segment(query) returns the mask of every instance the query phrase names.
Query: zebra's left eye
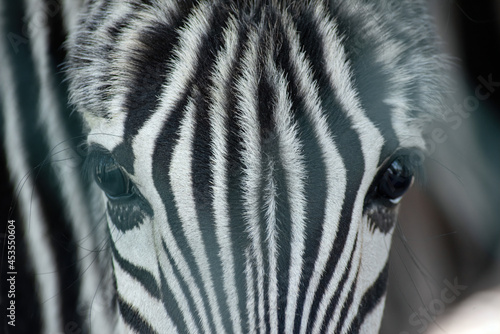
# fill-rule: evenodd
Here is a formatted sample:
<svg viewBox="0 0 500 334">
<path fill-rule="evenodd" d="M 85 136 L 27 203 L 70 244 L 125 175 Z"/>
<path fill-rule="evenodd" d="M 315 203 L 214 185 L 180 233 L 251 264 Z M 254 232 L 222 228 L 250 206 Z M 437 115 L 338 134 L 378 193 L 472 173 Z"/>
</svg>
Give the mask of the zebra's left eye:
<svg viewBox="0 0 500 334">
<path fill-rule="evenodd" d="M 96 182 L 105 193 L 110 200 L 119 199 L 129 197 L 133 195 L 133 188 L 131 182 L 121 170 L 112 157 L 105 157 L 99 161 L 95 168 L 94 175 Z"/>
<path fill-rule="evenodd" d="M 402 197 L 410 187 L 413 181 L 413 172 L 405 163 L 402 158 L 396 158 L 386 170 L 379 181 L 377 188 L 377 192 L 379 196 L 387 200 L 394 205 L 399 203 Z"/>
</svg>

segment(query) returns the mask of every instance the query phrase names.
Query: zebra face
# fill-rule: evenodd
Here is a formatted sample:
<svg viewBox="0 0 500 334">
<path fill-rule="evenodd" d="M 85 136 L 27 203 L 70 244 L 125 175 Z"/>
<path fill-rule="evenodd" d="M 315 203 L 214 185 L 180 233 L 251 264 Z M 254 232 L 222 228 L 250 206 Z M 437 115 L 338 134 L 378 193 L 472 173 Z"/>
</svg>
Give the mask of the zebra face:
<svg viewBox="0 0 500 334">
<path fill-rule="evenodd" d="M 422 127 L 431 112 L 424 109 L 435 93 L 425 84 L 433 81 L 432 53 L 428 49 L 423 28 L 398 30 L 396 18 L 385 19 L 379 7 L 337 3 L 328 7 L 319 2 L 283 5 L 276 1 L 257 1 L 246 4 L 215 2 L 133 4 L 107 1 L 92 5 L 73 39 L 70 67 L 72 99 L 88 125 L 89 155 L 86 162 L 101 190 L 101 202 L 106 214 L 120 322 L 135 331 L 231 333 L 377 332 L 383 308 L 389 250 L 397 212 L 397 204 L 412 182 L 414 152 L 423 149 Z M 116 15 L 104 18 L 111 7 Z"/>
</svg>

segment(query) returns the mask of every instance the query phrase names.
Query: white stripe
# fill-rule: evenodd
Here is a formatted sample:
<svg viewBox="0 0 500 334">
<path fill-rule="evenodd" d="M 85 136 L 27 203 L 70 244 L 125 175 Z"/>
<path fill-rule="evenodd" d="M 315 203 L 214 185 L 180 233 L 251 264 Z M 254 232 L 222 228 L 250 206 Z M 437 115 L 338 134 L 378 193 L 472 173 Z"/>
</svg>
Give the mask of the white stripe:
<svg viewBox="0 0 500 334">
<path fill-rule="evenodd" d="M 186 324 L 189 333 L 200 333 L 195 325 L 196 321 L 194 315 L 190 310 L 187 298 L 183 291 L 167 256 L 163 251 L 162 240 L 162 235 L 154 230 L 152 232 L 149 226 L 152 222 L 148 220 L 143 222 L 140 230 L 135 229 L 127 232 L 125 234 L 117 230 L 115 226 L 111 223 L 111 218 L 108 216 L 108 223 L 110 232 L 110 236 L 122 258 L 129 260 L 131 253 L 155 255 L 155 264 L 161 263 L 161 269 L 167 278 L 166 283 L 172 293 L 173 298 L 181 311 L 182 316 Z M 150 309 L 148 305 L 143 308 L 139 308 L 145 304 L 141 301 L 143 294 L 147 294 L 147 300 L 152 300 L 155 298 L 149 297 L 149 292 L 144 290 L 144 287 L 137 282 L 133 282 L 134 286 L 139 286 L 141 293 L 137 295 L 136 291 L 130 290 L 117 286 L 121 293 L 122 297 L 130 297 L 128 303 L 139 309 L 144 310 Z M 144 268 L 144 262 L 140 260 L 141 265 L 136 262 L 131 261 L 135 266 L 142 267 L 158 278 L 157 284 L 161 289 L 159 268 Z M 124 272 L 127 278 L 119 277 L 123 280 L 135 280 L 126 273 L 120 268 L 120 272 L 115 271 L 115 275 L 120 275 Z M 159 311 L 158 316 L 170 318 L 164 309 Z M 159 333 L 165 332 L 169 332 L 169 327 L 157 327 Z M 171 298 L 171 296 L 157 296 L 160 301 Z M 162 212 L 155 215 L 155 218 L 161 218 L 166 215 Z M 141 240 L 141 234 L 145 238 L 152 238 L 151 242 Z M 119 266 L 119 263 L 113 257 L 114 267 Z M 134 304 L 132 300 L 139 301 L 139 304 Z M 206 324 L 205 333 L 208 328 L 208 323 L 204 323 Z M 125 249 L 125 252 L 120 252 L 120 248 Z M 166 225 L 168 222 L 165 217 L 165 221 Z M 194 292 L 190 291 L 191 295 Z M 117 330 L 116 333 L 121 333 Z"/>
<path fill-rule="evenodd" d="M 288 21 L 285 25 L 287 29 L 287 35 L 290 42 L 291 53 L 290 57 L 294 70 L 297 75 L 297 82 L 300 94 L 304 99 L 307 115 L 313 125 L 314 134 L 320 145 L 322 156 L 325 162 L 326 182 L 327 189 L 324 225 L 317 258 L 314 265 L 314 269 L 308 286 L 304 305 L 300 332 L 305 333 L 314 295 L 318 287 L 322 275 L 326 269 L 326 264 L 335 240 L 341 210 L 344 198 L 346 183 L 346 172 L 342 160 L 335 145 L 323 111 L 319 100 L 317 84 L 312 80 L 313 76 L 309 62 L 300 50 L 299 38 L 296 34 L 292 21 Z M 293 327 L 288 327 L 287 330 L 291 331 Z M 328 166 L 335 166 L 334 170 Z M 291 321 L 289 326 L 294 325 Z"/>
<path fill-rule="evenodd" d="M 62 0 L 62 9 L 63 13 L 61 14 L 64 19 L 63 21 L 64 27 L 68 33 L 70 37 L 76 29 L 78 22 L 80 11 L 82 10 L 83 0 Z M 73 43 L 69 43 L 69 45 L 73 45 Z"/>
<path fill-rule="evenodd" d="M 250 334 L 257 334 L 257 329 L 256 327 L 257 323 L 255 311 L 256 297 L 256 293 L 253 286 L 254 282 L 253 271 L 252 258 L 250 249 L 245 250 L 245 266 L 246 288 L 246 303 L 248 318 L 248 325 Z"/>
<path fill-rule="evenodd" d="M 127 88 L 130 84 L 130 76 L 126 73 L 133 73 L 130 63 L 130 53 L 138 48 L 137 42 L 140 38 L 141 29 L 144 24 L 136 19 L 128 22 L 130 28 L 122 30 L 122 34 L 118 40 L 111 40 L 108 32 L 110 26 L 114 26 L 123 17 L 134 10 L 130 5 L 124 2 L 110 2 L 105 21 L 99 21 L 99 27 L 92 34 L 91 41 L 96 49 L 114 48 L 115 52 L 111 53 L 114 58 L 112 63 L 96 51 L 85 51 L 89 59 L 85 59 L 92 64 L 74 69 L 78 76 L 73 80 L 71 90 L 73 94 L 71 101 L 79 106 L 78 110 L 90 128 L 89 141 L 99 142 L 103 146 L 110 151 L 120 143 L 124 133 L 124 126 L 127 115 L 124 111 L 125 102 L 130 92 Z M 102 89 L 103 83 L 100 75 L 109 72 L 111 76 L 108 80 L 111 100 L 102 99 L 101 95 L 97 93 Z M 78 31 L 68 37 L 71 44 L 70 54 L 74 56 L 75 50 L 83 48 L 75 42 Z M 88 16 L 96 15 L 96 11 L 100 10 L 101 5 L 96 3 L 90 11 L 82 13 L 81 20 L 88 20 Z M 78 104 L 78 98 L 83 98 L 86 102 L 85 107 Z M 111 115 L 108 120 L 100 117 L 105 112 Z M 98 110 L 89 110 L 85 108 L 96 109 Z"/>
<path fill-rule="evenodd" d="M 5 135 L 4 139 L 7 162 L 11 176 L 12 183 L 19 185 L 19 200 L 23 227 L 26 238 L 26 245 L 31 262 L 34 268 L 36 282 L 41 303 L 41 316 L 44 321 L 41 333 L 53 333 L 62 332 L 60 298 L 60 285 L 53 250 L 50 244 L 51 237 L 46 228 L 47 224 L 42 211 L 40 200 L 40 196 L 36 190 L 30 174 L 32 170 L 28 167 L 27 157 L 20 139 L 23 131 L 20 125 L 17 102 L 15 99 L 13 90 L 8 83 L 14 82 L 11 71 L 2 65 L 3 69 L 1 82 L 2 90 L 2 95 L 5 125 Z M 4 58 L 5 53 L 1 50 L 0 55 Z"/>
<path fill-rule="evenodd" d="M 203 3 L 191 13 L 185 27 L 180 29 L 179 38 L 179 44 L 173 52 L 172 62 L 170 66 L 171 72 L 166 83 L 162 86 L 162 94 L 160 98 L 160 104 L 155 112 L 145 124 L 134 139 L 134 153 L 138 156 L 147 156 L 152 159 L 155 143 L 154 139 L 158 137 L 162 130 L 163 126 L 168 119 L 170 114 L 186 91 L 187 85 L 193 78 L 194 74 L 194 70 L 197 66 L 202 39 L 206 37 L 209 25 L 205 18 L 211 16 L 211 5 Z M 143 176 L 153 179 L 150 173 Z M 140 169 L 142 163 L 137 167 Z"/>
<path fill-rule="evenodd" d="M 385 300 L 385 295 L 375 308 L 366 316 L 365 320 L 359 329 L 359 333 L 375 333 L 379 332 L 382 317 L 384 312 Z M 446 333 L 446 331 L 441 327 L 437 333 Z M 348 333 L 348 329 L 345 329 L 344 333 Z"/>
<path fill-rule="evenodd" d="M 170 261 L 164 253 L 161 250 L 157 260 L 161 263 L 161 268 L 166 278 L 166 283 L 172 293 L 175 300 L 185 323 L 189 333 L 200 333 L 196 325 L 198 321 L 194 314 L 190 311 L 189 306 L 188 299 L 183 292 L 180 284 L 178 280 L 170 263 Z M 170 327 L 165 327 L 158 331 L 160 333 L 170 332 Z M 207 332 L 207 324 L 203 322 L 203 331 Z M 164 317 L 164 310 L 160 310 L 157 314 Z M 162 295 L 163 302 L 171 296 Z"/>
<path fill-rule="evenodd" d="M 365 7 L 361 13 L 356 6 L 343 6 L 342 8 L 352 17 L 358 20 L 361 14 L 365 18 L 358 34 L 363 36 L 368 41 L 373 42 L 374 54 L 378 57 L 374 60 L 379 63 L 384 69 L 385 73 L 391 73 L 388 91 L 388 95 L 383 102 L 392 108 L 386 112 L 391 113 L 391 118 L 392 126 L 395 131 L 401 146 L 412 147 L 419 147 L 425 150 L 425 141 L 421 135 L 421 122 L 408 122 L 411 110 L 405 95 L 409 85 L 414 83 L 419 80 L 430 85 L 435 83 L 424 82 L 427 78 L 423 79 L 422 75 L 427 76 L 422 68 L 427 70 L 430 66 L 429 65 L 435 60 L 424 57 L 421 53 L 416 52 L 411 55 L 412 59 L 407 61 L 408 65 L 404 67 L 400 65 L 402 57 L 409 46 L 395 39 L 393 34 L 386 23 L 391 17 L 382 17 L 380 13 L 375 8 L 360 4 Z M 402 29 L 408 29 L 408 26 L 401 26 Z M 416 73 L 420 73 L 420 77 L 416 77 Z M 415 36 L 418 39 L 422 37 Z M 440 101 L 432 101 L 435 103 Z"/>
<path fill-rule="evenodd" d="M 198 312 L 196 315 L 191 312 L 189 307 L 188 298 L 193 298 L 192 296 L 195 291 L 190 290 L 189 292 L 191 296 L 186 296 L 183 292 L 181 285 L 175 274 L 172 266 L 167 256 L 163 251 L 162 242 L 163 239 L 161 235 L 155 233 L 155 243 L 162 248 L 158 248 L 158 263 L 161 264 L 161 270 L 163 271 L 167 285 L 172 293 L 185 323 L 189 333 L 199 333 L 198 327 L 195 325 L 199 322 L 198 320 L 200 315 Z M 209 332 L 207 320 L 202 316 L 202 332 L 207 333 Z M 168 327 L 158 331 L 160 333 L 166 333 L 170 331 Z M 163 303 L 170 298 L 170 296 L 162 295 Z M 163 310 L 158 314 L 162 315 L 165 313 Z M 197 293 L 199 296 L 199 291 Z"/>
<path fill-rule="evenodd" d="M 153 168 L 153 156 L 156 145 L 156 139 L 161 135 L 162 127 L 168 120 L 179 99 L 183 95 L 192 76 L 197 63 L 197 55 L 200 49 L 201 40 L 208 29 L 208 23 L 204 20 L 200 21 L 199 17 L 207 17 L 211 15 L 211 5 L 204 3 L 202 7 L 195 10 L 189 18 L 187 27 L 180 31 L 179 45 L 174 52 L 174 61 L 171 66 L 172 72 L 162 90 L 161 103 L 155 112 L 145 124 L 133 141 L 133 149 L 136 157 L 142 157 L 134 162 L 134 168 L 135 174 L 131 180 L 139 187 L 144 197 L 149 199 L 155 211 L 155 228 L 156 252 L 161 255 L 163 251 L 159 242 L 163 238 L 182 277 L 188 288 L 204 331 L 209 332 L 208 316 L 203 301 L 200 290 L 194 279 L 190 268 L 186 261 L 185 257 L 172 233 L 161 197 L 154 183 L 152 172 Z"/>
<path fill-rule="evenodd" d="M 338 270 L 338 279 L 332 278 L 329 282 L 325 292 L 323 295 L 317 311 L 317 314 L 312 333 L 320 333 L 322 329 L 321 325 L 323 324 L 325 317 L 329 316 L 326 312 L 329 304 L 334 295 L 339 287 L 340 278 L 341 278 L 344 270 L 346 270 L 348 262 L 344 265 L 339 263 L 337 266 Z M 348 274 L 348 277 L 344 285 L 340 295 L 332 317 L 332 321 L 336 326 L 340 316 L 340 314 L 349 294 L 350 290 L 353 285 L 356 278 L 360 261 L 361 251 L 360 243 L 359 240 L 357 246 L 354 251 L 350 270 Z M 352 248 L 348 250 L 350 255 Z"/>
<path fill-rule="evenodd" d="M 270 161 L 267 166 L 266 171 L 265 186 L 264 190 L 265 196 L 266 231 L 267 241 L 269 251 L 268 255 L 269 263 L 268 277 L 269 275 L 268 285 L 269 311 L 271 334 L 278 334 L 278 300 L 277 257 L 278 255 L 276 229 L 276 195 L 277 197 L 276 185 L 273 177 L 274 171 L 274 165 L 272 161 Z"/>
<path fill-rule="evenodd" d="M 242 62 L 245 66 L 242 72 L 242 76 L 239 80 L 236 88 L 238 92 L 237 97 L 238 120 L 240 126 L 243 146 L 242 155 L 243 165 L 245 166 L 243 182 L 245 210 L 244 215 L 249 235 L 252 242 L 251 246 L 251 255 L 256 261 L 257 278 L 258 284 L 257 290 L 258 298 L 258 309 L 259 325 L 261 333 L 265 331 L 264 286 L 264 271 L 263 256 L 261 247 L 260 226 L 259 219 L 260 215 L 259 196 L 260 186 L 262 174 L 259 125 L 257 113 L 258 108 L 257 103 L 257 82 L 258 78 L 257 67 L 257 59 L 258 53 L 257 48 L 258 40 L 258 36 L 256 32 L 252 31 L 249 36 Z"/>
<path fill-rule="evenodd" d="M 119 262 L 113 259 L 116 280 L 117 292 L 128 304 L 134 307 L 141 316 L 151 327 L 159 332 L 177 333 L 178 331 L 171 318 L 166 314 L 162 300 L 154 298 L 150 295 L 138 281 L 121 268 Z"/>
<path fill-rule="evenodd" d="M 360 301 L 366 292 L 373 284 L 376 281 L 388 260 L 392 237 L 392 230 L 388 233 L 382 233 L 378 228 L 370 232 L 368 218 L 364 216 L 363 223 L 363 228 L 360 232 L 361 239 L 363 243 L 361 246 L 363 250 L 363 255 L 359 261 L 360 270 L 356 291 L 353 297 L 352 310 L 357 310 L 360 305 Z M 343 327 L 343 331 L 347 331 L 352 324 L 353 319 L 357 312 L 349 312 Z"/>
<path fill-rule="evenodd" d="M 111 81 L 110 94 L 113 98 L 108 104 L 108 111 L 113 119 L 119 117 L 124 113 L 125 105 L 131 94 L 131 87 L 134 83 L 132 80 L 133 74 L 138 72 L 136 61 L 131 61 L 131 59 L 137 59 L 144 49 L 148 50 L 151 46 L 143 42 L 146 27 L 154 26 L 152 22 L 158 24 L 156 20 L 149 17 L 145 11 L 139 11 L 126 2 L 121 1 L 112 3 L 112 8 L 109 8 L 106 20 L 98 30 L 93 33 L 93 38 L 101 42 L 100 48 L 110 47 L 114 47 L 114 51 L 109 55 L 113 56 L 113 61 L 111 65 L 107 59 L 93 59 L 94 66 L 90 67 L 93 71 L 109 71 L 112 76 Z M 108 32 L 110 27 L 116 26 L 120 20 L 124 20 L 129 13 L 135 15 L 127 18 L 127 27 L 123 28 L 117 40 L 111 39 Z M 146 72 L 142 73 L 145 77 L 150 75 L 151 68 L 146 65 Z M 158 71 L 159 64 L 150 63 L 149 66 L 157 66 L 156 70 Z M 102 86 L 102 81 L 97 83 Z M 106 103 L 106 101 L 102 101 L 101 104 Z"/>
<path fill-rule="evenodd" d="M 154 228 L 155 250 L 158 255 L 158 261 L 165 272 L 167 278 L 167 284 L 169 285 L 174 297 L 177 302 L 190 333 L 198 332 L 194 323 L 200 322 L 204 333 L 209 333 L 210 331 L 208 320 L 207 310 L 205 309 L 200 289 L 197 285 L 193 277 L 191 270 L 184 257 L 184 254 L 178 246 L 170 228 L 167 216 L 163 208 L 155 211 L 155 224 Z M 188 288 L 189 296 L 185 296 L 175 276 L 171 265 L 166 255 L 163 250 L 162 243 L 163 239 L 177 268 L 181 275 L 184 282 Z M 196 311 L 196 315 L 192 314 L 188 307 L 187 298 L 193 300 Z M 160 195 L 155 195 L 152 199 L 161 201 Z M 165 299 L 169 296 L 161 296 Z"/>
<path fill-rule="evenodd" d="M 155 247 L 153 236 L 153 224 L 149 217 L 146 216 L 141 222 L 139 226 L 125 232 L 122 232 L 118 230 L 112 221 L 112 218 L 108 216 L 108 225 L 112 240 L 115 247 L 121 255 L 122 258 L 133 264 L 137 267 L 145 270 L 151 274 L 155 280 L 155 284 L 160 285 L 160 274 L 159 272 L 157 254 L 151 250 Z M 125 215 L 129 214 L 130 216 L 125 218 L 133 217 L 133 210 L 140 210 L 138 209 L 127 208 Z"/>
<path fill-rule="evenodd" d="M 42 322 L 41 333 L 55 333 L 64 331 L 61 321 L 60 286 L 58 275 L 58 270 L 50 242 L 51 238 L 46 228 L 48 222 L 44 220 L 40 200 L 40 195 L 36 191 L 31 175 L 32 170 L 29 166 L 28 159 L 22 140 L 24 130 L 21 125 L 21 116 L 15 90 L 15 76 L 12 70 L 9 54 L 5 48 L 7 46 L 3 40 L 0 44 L 0 63 L 2 71 L 2 80 L 0 80 L 0 89 L 4 123 L 4 133 L 3 144 L 5 148 L 7 163 L 12 183 L 17 186 L 16 191 L 20 190 L 18 200 L 20 204 L 19 208 L 22 218 L 23 229 L 25 234 L 27 251 L 35 273 L 34 278 L 39 297 Z M 5 18 L 4 2 L 0 2 L 0 17 Z M 2 37 L 6 33 L 2 30 Z M 4 21 L 0 27 L 4 27 Z"/>
<path fill-rule="evenodd" d="M 280 156 L 285 172 L 290 207 L 291 227 L 291 247 L 288 288 L 287 297 L 285 332 L 290 333 L 293 331 L 293 326 L 303 267 L 303 255 L 305 247 L 305 230 L 306 224 L 305 220 L 306 202 L 304 195 L 305 166 L 304 159 L 301 153 L 303 147 L 299 141 L 296 125 L 291 119 L 292 109 L 291 101 L 287 93 L 287 81 L 283 72 L 274 68 L 273 59 L 268 59 L 268 66 L 274 69 L 275 74 L 272 78 L 273 86 L 276 87 L 277 99 L 274 115 L 280 150 Z"/>
<path fill-rule="evenodd" d="M 243 333 L 239 309 L 239 300 L 235 278 L 233 247 L 231 237 L 227 198 L 228 194 L 226 172 L 227 174 L 227 123 L 226 102 L 229 97 L 226 92 L 231 74 L 231 65 L 235 59 L 237 43 L 237 32 L 236 23 L 233 19 L 228 22 L 228 27 L 224 32 L 224 42 L 226 46 L 217 58 L 213 81 L 215 85 L 211 92 L 213 100 L 209 113 L 211 128 L 210 137 L 212 138 L 211 147 L 213 154 L 212 162 L 213 184 L 212 188 L 213 194 L 213 209 L 216 226 L 216 235 L 218 244 L 221 250 L 220 255 L 223 272 L 223 283 L 233 327 L 234 333 Z"/>
<path fill-rule="evenodd" d="M 345 52 L 337 33 L 335 26 L 323 16 L 321 8 L 316 8 L 315 14 L 318 26 L 318 32 L 321 37 L 325 47 L 323 57 L 327 72 L 331 84 L 334 90 L 336 97 L 349 118 L 360 139 L 363 155 L 365 162 L 365 172 L 359 188 L 357 194 L 353 209 L 350 230 L 340 259 L 337 268 L 345 268 L 348 262 L 350 251 L 353 246 L 355 232 L 360 229 L 364 197 L 367 190 L 376 171 L 381 149 L 383 144 L 383 138 L 380 133 L 367 117 L 361 107 L 355 90 L 353 86 L 349 67 L 349 63 L 346 58 Z M 333 277 L 336 286 L 341 276 L 339 273 Z"/>
<path fill-rule="evenodd" d="M 184 118 L 180 127 L 180 131 L 178 143 L 174 150 L 170 167 L 169 172 L 174 199 L 181 223 L 184 234 L 195 259 L 196 264 L 199 269 L 203 287 L 207 294 L 209 305 L 209 310 L 213 317 L 217 333 L 223 333 L 224 329 L 222 323 L 221 315 L 214 288 L 208 257 L 196 211 L 196 204 L 194 200 L 192 172 L 192 146 L 194 138 L 195 115 L 195 105 L 191 98 L 188 101 Z"/>
<path fill-rule="evenodd" d="M 56 163 L 51 164 L 59 178 L 59 183 L 66 205 L 66 214 L 70 217 L 72 222 L 71 226 L 75 239 L 78 244 L 77 253 L 80 273 L 84 273 L 81 277 L 80 299 L 90 306 L 94 300 L 103 300 L 99 286 L 101 280 L 94 251 L 96 247 L 95 239 L 91 237 L 93 233 L 90 229 L 91 218 L 89 217 L 83 188 L 79 181 L 81 176 L 76 168 L 69 162 L 79 158 L 74 154 L 69 146 L 69 137 L 64 128 L 64 124 L 60 118 L 61 113 L 59 100 L 55 93 L 56 87 L 51 70 L 51 62 L 49 54 L 49 30 L 47 26 L 42 24 L 44 16 L 47 20 L 50 14 L 44 3 L 36 0 L 29 0 L 28 6 L 30 40 L 33 45 L 33 50 L 35 69 L 40 82 L 40 91 L 39 120 L 47 136 L 49 146 L 59 153 L 51 157 L 51 161 Z M 106 312 L 93 313 L 92 323 L 106 331 L 111 331 L 111 328 L 107 326 L 110 315 Z"/>
</svg>

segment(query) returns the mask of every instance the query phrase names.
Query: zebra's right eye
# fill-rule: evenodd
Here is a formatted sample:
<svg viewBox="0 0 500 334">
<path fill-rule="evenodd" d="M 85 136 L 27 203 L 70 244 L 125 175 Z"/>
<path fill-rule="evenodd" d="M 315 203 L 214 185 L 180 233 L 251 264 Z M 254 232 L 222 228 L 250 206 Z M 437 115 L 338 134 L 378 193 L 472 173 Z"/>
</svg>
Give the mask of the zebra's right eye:
<svg viewBox="0 0 500 334">
<path fill-rule="evenodd" d="M 127 177 L 116 163 L 113 158 L 108 156 L 109 157 L 102 158 L 97 164 L 94 173 L 94 178 L 99 187 L 103 190 L 109 199 L 121 199 L 133 196 L 134 195 L 132 184 L 128 177 Z"/>
<path fill-rule="evenodd" d="M 395 205 L 399 203 L 401 199 L 410 187 L 413 181 L 413 172 L 405 163 L 402 158 L 395 158 L 384 172 L 377 187 L 379 196 L 388 200 L 391 204 Z"/>
</svg>

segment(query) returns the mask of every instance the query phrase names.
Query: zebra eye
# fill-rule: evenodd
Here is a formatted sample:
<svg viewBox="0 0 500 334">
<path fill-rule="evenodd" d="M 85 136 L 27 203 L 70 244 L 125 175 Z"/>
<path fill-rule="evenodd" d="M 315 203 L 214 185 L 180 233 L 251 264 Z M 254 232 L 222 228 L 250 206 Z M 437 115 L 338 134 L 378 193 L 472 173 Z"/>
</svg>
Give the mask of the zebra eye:
<svg viewBox="0 0 500 334">
<path fill-rule="evenodd" d="M 125 176 L 112 157 L 105 157 L 99 161 L 95 168 L 94 175 L 96 181 L 99 186 L 105 193 L 109 199 L 118 199 L 133 196 L 133 191 L 130 180 Z"/>
<path fill-rule="evenodd" d="M 393 204 L 398 204 L 402 197 L 412 184 L 413 180 L 413 173 L 402 160 L 402 158 L 396 158 L 386 170 L 379 182 L 377 189 L 379 196 L 388 200 Z"/>
</svg>

